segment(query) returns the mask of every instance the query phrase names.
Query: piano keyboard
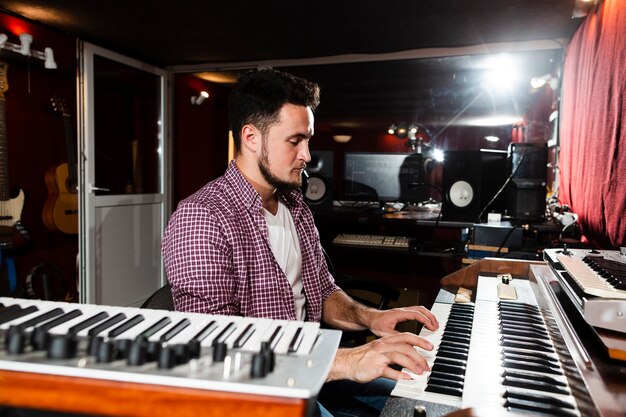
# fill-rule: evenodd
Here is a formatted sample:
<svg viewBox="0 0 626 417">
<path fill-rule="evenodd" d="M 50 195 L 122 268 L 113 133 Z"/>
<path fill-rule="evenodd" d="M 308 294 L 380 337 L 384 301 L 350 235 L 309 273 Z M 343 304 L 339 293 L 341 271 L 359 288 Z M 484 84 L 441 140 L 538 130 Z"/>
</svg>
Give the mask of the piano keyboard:
<svg viewBox="0 0 626 417">
<path fill-rule="evenodd" d="M 85 305 L 46 301 L 0 298 L 0 370 L 20 371 L 215 390 L 296 398 L 314 398 L 325 380 L 339 343 L 340 331 L 321 330 L 318 323 L 198 314 L 122 307 Z"/>
<path fill-rule="evenodd" d="M 586 255 L 582 259 L 567 256 L 563 254 L 558 254 L 556 258 L 584 292 L 597 297 L 626 299 L 626 263 L 604 258 L 603 256 Z"/>
<path fill-rule="evenodd" d="M 429 340 L 436 346 L 430 353 L 417 348 L 428 360 L 431 370 L 408 381 L 398 381 L 392 395 L 459 408 L 494 406 L 502 407 L 512 412 L 572 417 L 581 415 L 571 390 L 558 353 L 559 337 L 537 306 L 527 281 L 513 280 L 518 293 L 524 294 L 524 299 L 519 301 L 500 301 L 497 297 L 497 279 L 489 277 L 480 277 L 476 304 L 450 304 L 436 302 L 431 310 L 442 324 L 435 333 L 423 328 L 419 335 Z"/>
</svg>

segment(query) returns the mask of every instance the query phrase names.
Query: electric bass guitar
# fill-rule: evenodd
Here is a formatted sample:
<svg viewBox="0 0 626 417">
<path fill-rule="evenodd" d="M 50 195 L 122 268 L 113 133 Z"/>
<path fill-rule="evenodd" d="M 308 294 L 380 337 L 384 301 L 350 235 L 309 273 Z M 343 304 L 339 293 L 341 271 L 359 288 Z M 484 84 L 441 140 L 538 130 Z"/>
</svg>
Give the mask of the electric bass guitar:
<svg viewBox="0 0 626 417">
<path fill-rule="evenodd" d="M 67 161 L 56 166 L 50 167 L 45 174 L 45 180 L 48 191 L 48 197 L 43 207 L 42 220 L 49 231 L 71 234 L 78 234 L 77 162 L 73 138 L 70 114 L 64 101 L 57 98 L 51 98 L 51 106 L 53 111 L 62 116 L 63 122 L 64 120 Z"/>
<path fill-rule="evenodd" d="M 8 249 L 21 247 L 26 244 L 30 237 L 20 220 L 25 198 L 24 192 L 20 189 L 17 197 L 11 198 L 8 175 L 8 145 L 6 133 L 6 102 L 5 93 L 8 89 L 7 72 L 8 66 L 5 62 L 0 62 L 0 249 Z"/>
</svg>

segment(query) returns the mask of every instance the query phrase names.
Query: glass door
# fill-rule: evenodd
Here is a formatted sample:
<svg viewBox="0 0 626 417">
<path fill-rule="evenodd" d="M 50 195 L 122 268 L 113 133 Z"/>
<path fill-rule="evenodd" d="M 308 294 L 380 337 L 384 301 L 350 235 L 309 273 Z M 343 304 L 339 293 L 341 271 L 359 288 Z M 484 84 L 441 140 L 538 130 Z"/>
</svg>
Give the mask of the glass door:
<svg viewBox="0 0 626 417">
<path fill-rule="evenodd" d="M 79 141 L 80 197 L 80 286 L 81 302 L 110 305 L 137 306 L 150 294 L 165 282 L 160 252 L 160 241 L 166 220 L 165 175 L 164 151 L 166 126 L 165 119 L 166 72 L 162 70 L 87 43 L 80 43 L 79 107 L 82 111 L 79 117 L 81 136 Z"/>
</svg>

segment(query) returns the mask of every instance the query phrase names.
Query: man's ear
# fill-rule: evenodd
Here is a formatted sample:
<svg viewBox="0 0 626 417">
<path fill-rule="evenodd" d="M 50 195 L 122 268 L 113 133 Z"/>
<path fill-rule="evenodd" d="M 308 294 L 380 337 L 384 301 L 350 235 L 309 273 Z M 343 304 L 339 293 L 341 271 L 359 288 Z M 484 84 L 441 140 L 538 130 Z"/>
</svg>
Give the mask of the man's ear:
<svg viewBox="0 0 626 417">
<path fill-rule="evenodd" d="M 242 147 L 253 153 L 256 153 L 257 147 L 260 143 L 260 133 L 257 128 L 252 125 L 247 124 L 242 127 L 241 136 L 241 143 Z"/>
</svg>

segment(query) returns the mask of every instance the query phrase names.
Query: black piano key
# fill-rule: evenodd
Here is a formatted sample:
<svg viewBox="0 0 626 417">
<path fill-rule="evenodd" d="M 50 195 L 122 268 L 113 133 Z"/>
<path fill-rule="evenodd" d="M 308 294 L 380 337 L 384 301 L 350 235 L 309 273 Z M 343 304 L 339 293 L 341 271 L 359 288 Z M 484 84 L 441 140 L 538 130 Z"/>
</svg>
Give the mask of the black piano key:
<svg viewBox="0 0 626 417">
<path fill-rule="evenodd" d="M 215 331 L 217 327 L 216 320 L 212 320 L 195 335 L 191 338 L 190 342 L 198 343 L 201 342 L 207 337 L 214 331 Z"/>
<path fill-rule="evenodd" d="M 17 305 L 13 305 L 8 308 L 4 312 L 0 317 L 0 324 L 4 324 L 38 311 L 38 308 L 35 306 L 29 306 L 25 308 L 21 308 Z M 10 307 L 16 307 L 13 309 Z"/>
<path fill-rule="evenodd" d="M 543 413 L 550 416 L 575 417 L 577 416 L 577 414 L 559 407 L 548 404 L 533 401 L 523 400 L 514 398 L 510 398 L 505 401 L 505 407 L 510 411 L 515 411 L 522 410 Z"/>
<path fill-rule="evenodd" d="M 505 360 L 500 364 L 505 368 L 519 369 L 524 370 L 537 372 L 542 373 L 547 373 L 557 375 L 562 375 L 560 369 L 547 366 L 540 364 L 514 360 Z"/>
<path fill-rule="evenodd" d="M 148 339 L 166 326 L 170 324 L 172 320 L 171 319 L 171 318 L 166 316 L 162 318 L 154 324 L 137 336 L 139 338 Z"/>
<path fill-rule="evenodd" d="M 249 323 L 243 331 L 237 338 L 234 342 L 233 345 L 234 348 L 238 348 L 242 347 L 249 338 L 255 331 L 253 323 Z"/>
<path fill-rule="evenodd" d="M 502 374 L 503 377 L 511 377 L 528 380 L 535 381 L 539 381 L 561 387 L 565 387 L 568 385 L 561 380 L 555 378 L 551 376 L 544 375 L 540 375 L 533 373 L 529 373 L 524 371 L 512 370 L 505 370 Z"/>
<path fill-rule="evenodd" d="M 296 352 L 303 338 L 303 328 L 299 327 L 293 337 L 289 345 L 288 352 Z"/>
<path fill-rule="evenodd" d="M 548 332 L 544 324 L 527 323 L 515 322 L 501 322 L 500 328 L 504 328 L 514 330 L 530 331 L 534 331 L 541 332 L 547 334 Z"/>
<path fill-rule="evenodd" d="M 273 333 L 268 341 L 270 347 L 274 345 L 274 343 L 277 339 L 278 335 L 280 332 L 282 328 L 282 326 L 277 326 Z"/>
<path fill-rule="evenodd" d="M 96 336 L 100 333 L 107 329 L 124 320 L 126 317 L 124 313 L 119 313 L 104 322 L 88 331 L 88 336 Z"/>
<path fill-rule="evenodd" d="M 63 310 L 60 308 L 55 308 L 40 315 L 24 322 L 18 325 L 19 328 L 24 329 L 31 327 L 36 326 L 43 322 L 47 321 L 59 315 L 63 314 Z"/>
<path fill-rule="evenodd" d="M 2 305 L 0 308 L 0 320 L 6 315 L 11 313 L 17 311 L 21 310 L 21 307 L 19 305 L 15 304 L 16 305 L 6 306 Z"/>
<path fill-rule="evenodd" d="M 456 374 L 444 372 L 439 370 L 434 370 L 436 371 L 431 371 L 430 377 L 444 380 L 449 381 L 453 381 L 461 383 L 464 383 L 465 378 L 465 374 Z"/>
<path fill-rule="evenodd" d="M 184 318 L 175 325 L 161 336 L 159 340 L 162 343 L 167 342 L 186 328 L 191 324 L 190 319 Z"/>
<path fill-rule="evenodd" d="M 505 322 L 528 323 L 532 323 L 542 325 L 543 323 L 542 319 L 536 317 L 532 315 L 521 314 L 504 312 L 500 312 L 499 316 L 501 320 Z"/>
<path fill-rule="evenodd" d="M 468 354 L 465 354 L 451 351 L 443 350 L 442 351 L 441 349 L 437 351 L 437 357 L 439 357 L 455 359 L 462 361 L 467 362 Z"/>
<path fill-rule="evenodd" d="M 447 344 L 442 344 L 437 348 L 437 352 L 445 351 L 448 352 L 453 352 L 455 353 L 467 355 L 469 352 L 469 347 L 468 345 L 462 346 L 454 345 L 449 343 Z"/>
<path fill-rule="evenodd" d="M 520 391 L 512 389 L 507 389 L 503 395 L 504 398 L 517 398 L 515 399 L 534 401 L 541 402 L 547 404 L 551 404 L 562 408 L 566 408 L 575 409 L 574 405 L 571 403 L 552 396 L 535 393 L 530 393 L 527 391 Z"/>
<path fill-rule="evenodd" d="M 456 313 L 451 312 L 449 317 L 451 317 L 458 321 L 471 323 L 473 320 L 473 313 L 466 313 L 462 312 Z"/>
<path fill-rule="evenodd" d="M 224 342 L 227 337 L 236 329 L 235 324 L 234 322 L 230 322 L 230 323 L 220 331 L 213 341 L 213 344 Z"/>
<path fill-rule="evenodd" d="M 533 305 L 526 303 L 515 302 L 509 301 L 501 300 L 497 303 L 500 308 L 519 309 L 529 310 L 538 312 L 539 308 L 535 305 Z"/>
<path fill-rule="evenodd" d="M 544 382 L 539 380 L 527 379 L 523 379 L 510 376 L 506 376 L 503 381 L 503 385 L 516 387 L 545 392 L 560 393 L 558 394 L 569 395 L 567 390 L 559 386 Z"/>
<path fill-rule="evenodd" d="M 509 359 L 521 361 L 525 361 L 529 362 L 542 364 L 546 366 L 554 367 L 559 368 L 559 360 L 546 354 L 542 354 L 541 352 L 527 352 L 523 353 L 511 352 L 505 349 L 502 354 L 505 359 Z"/>
<path fill-rule="evenodd" d="M 102 312 L 90 317 L 83 321 L 75 325 L 68 330 L 69 334 L 75 335 L 82 330 L 87 328 L 105 319 L 109 316 L 107 312 Z"/>
<path fill-rule="evenodd" d="M 431 372 L 441 372 L 455 374 L 460 375 L 464 375 L 466 370 L 465 366 L 459 365 L 454 365 L 443 363 L 438 363 L 435 361 L 431 368 Z"/>
<path fill-rule="evenodd" d="M 500 343 L 504 347 L 508 347 L 528 350 L 532 351 L 536 351 L 549 352 L 554 353 L 553 349 L 541 345 L 536 343 L 530 342 L 513 341 L 505 340 Z"/>
<path fill-rule="evenodd" d="M 433 363 L 436 364 L 445 364 L 454 366 L 458 366 L 465 367 L 465 362 L 450 358 L 444 357 L 438 355 Z"/>
<path fill-rule="evenodd" d="M 472 332 L 471 326 L 463 327 L 460 326 L 447 324 L 445 327 L 444 331 L 447 333 L 457 334 L 464 335 L 471 335 L 471 330 Z"/>
<path fill-rule="evenodd" d="M 519 342 L 526 343 L 530 343 L 542 346 L 551 349 L 553 345 L 548 341 L 536 338 L 520 337 L 521 336 L 507 335 L 506 334 L 501 336 L 500 340 L 503 341 Z"/>
<path fill-rule="evenodd" d="M 432 376 L 432 375 L 428 378 L 427 385 L 431 384 L 443 386 L 449 386 L 449 387 L 462 389 L 464 385 L 463 381 L 454 380 L 441 378 L 437 376 Z"/>
<path fill-rule="evenodd" d="M 512 335 L 521 337 L 534 338 L 543 338 L 547 339 L 549 337 L 547 332 L 542 331 L 538 331 L 533 329 L 526 330 L 517 328 L 518 329 L 514 329 L 509 327 L 502 326 L 499 333 L 506 335 Z"/>
<path fill-rule="evenodd" d="M 145 320 L 144 315 L 138 314 L 113 329 L 108 333 L 108 337 L 113 338 L 117 337 L 126 331 Z"/>
<path fill-rule="evenodd" d="M 469 345 L 470 339 L 470 337 L 464 336 L 466 337 L 461 337 L 454 335 L 444 333 L 442 336 L 441 340 L 442 344 L 448 343 L 451 342 L 455 342 L 459 344 L 462 344 Z"/>
<path fill-rule="evenodd" d="M 455 396 L 458 397 L 462 397 L 463 390 L 458 388 L 451 387 L 446 385 L 428 384 L 425 389 L 425 391 Z"/>
</svg>

